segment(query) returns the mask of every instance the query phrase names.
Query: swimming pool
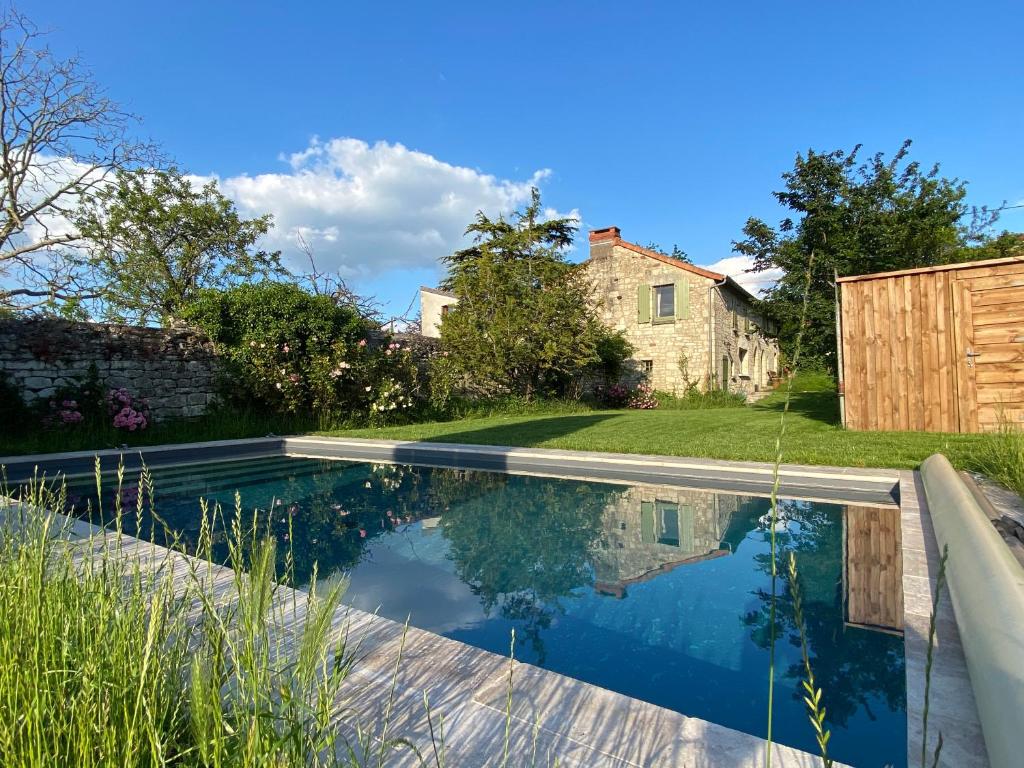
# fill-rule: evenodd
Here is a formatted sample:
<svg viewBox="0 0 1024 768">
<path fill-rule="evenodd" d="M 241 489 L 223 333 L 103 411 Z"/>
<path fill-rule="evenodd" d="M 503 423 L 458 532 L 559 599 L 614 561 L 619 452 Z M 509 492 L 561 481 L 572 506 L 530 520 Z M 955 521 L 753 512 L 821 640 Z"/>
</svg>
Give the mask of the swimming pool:
<svg viewBox="0 0 1024 768">
<path fill-rule="evenodd" d="M 493 652 L 507 654 L 511 629 L 517 632 L 516 656 L 521 660 L 689 715 L 763 737 L 766 717 L 771 564 L 766 499 L 674 487 L 549 478 L 495 472 L 282 457 L 154 469 L 156 512 L 189 548 L 200 533 L 199 497 L 219 502 L 230 512 L 237 489 L 248 512 L 258 507 L 270 520 L 271 532 L 294 557 L 297 582 L 307 581 L 316 562 L 321 574 L 349 572 L 348 603 Z M 907 764 L 903 637 L 884 629 L 900 597 L 883 589 L 866 599 L 858 590 L 879 552 L 863 553 L 857 537 L 895 509 L 788 500 L 781 503 L 777 533 L 780 560 L 795 551 L 803 582 L 806 625 L 812 659 L 833 733 L 830 751 L 836 759 L 856 765 Z M 779 581 L 775 738 L 782 743 L 813 752 L 816 746 L 800 697 L 800 652 L 784 581 Z M 96 493 L 93 479 L 72 482 L 68 491 L 80 510 Z M 126 483 L 121 495 L 130 509 L 135 485 Z M 153 521 L 144 518 L 139 535 L 146 536 Z"/>
</svg>

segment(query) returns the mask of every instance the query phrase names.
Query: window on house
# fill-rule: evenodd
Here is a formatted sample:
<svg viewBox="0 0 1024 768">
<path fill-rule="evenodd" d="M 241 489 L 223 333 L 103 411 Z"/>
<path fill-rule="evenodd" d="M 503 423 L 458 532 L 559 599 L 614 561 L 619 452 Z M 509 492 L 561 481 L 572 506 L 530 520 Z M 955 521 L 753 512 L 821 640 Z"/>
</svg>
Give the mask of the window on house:
<svg viewBox="0 0 1024 768">
<path fill-rule="evenodd" d="M 730 358 L 727 356 L 723 356 L 721 360 L 721 373 L 722 377 L 721 386 L 726 389 L 728 388 L 730 377 Z"/>
<path fill-rule="evenodd" d="M 671 284 L 667 285 L 655 286 L 653 290 L 655 310 L 653 319 L 662 321 L 673 320 L 675 316 L 675 286 Z"/>
<path fill-rule="evenodd" d="M 641 366 L 641 371 L 645 374 L 649 375 L 653 373 L 653 360 L 643 360 L 639 362 Z"/>
<path fill-rule="evenodd" d="M 748 364 L 748 353 L 746 349 L 739 349 L 739 374 L 742 376 L 749 376 Z"/>
<path fill-rule="evenodd" d="M 441 306 L 441 316 L 442 318 L 446 317 L 449 313 L 450 307 L 451 306 L 446 304 Z"/>
<path fill-rule="evenodd" d="M 732 326 L 734 331 L 738 331 L 739 325 L 739 316 L 737 310 L 733 308 L 732 313 Z"/>
<path fill-rule="evenodd" d="M 655 504 L 656 512 L 656 519 L 660 524 L 657 539 L 658 543 L 673 546 L 679 546 L 680 540 L 679 510 L 677 503 L 656 500 Z"/>
</svg>

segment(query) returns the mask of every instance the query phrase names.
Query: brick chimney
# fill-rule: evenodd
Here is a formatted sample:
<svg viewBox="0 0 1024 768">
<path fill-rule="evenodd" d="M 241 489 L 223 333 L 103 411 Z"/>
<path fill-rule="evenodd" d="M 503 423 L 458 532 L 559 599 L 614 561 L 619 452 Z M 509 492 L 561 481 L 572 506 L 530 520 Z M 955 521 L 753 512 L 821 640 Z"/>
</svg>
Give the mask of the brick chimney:
<svg viewBox="0 0 1024 768">
<path fill-rule="evenodd" d="M 590 244 L 614 240 L 621 238 L 621 233 L 619 227 L 612 226 L 600 229 L 592 230 L 589 234 L 589 240 Z"/>
<path fill-rule="evenodd" d="M 613 226 L 595 230 L 589 232 L 590 255 L 589 257 L 591 261 L 600 261 L 611 258 L 614 246 L 618 241 L 620 237 L 620 231 L 618 227 Z"/>
</svg>

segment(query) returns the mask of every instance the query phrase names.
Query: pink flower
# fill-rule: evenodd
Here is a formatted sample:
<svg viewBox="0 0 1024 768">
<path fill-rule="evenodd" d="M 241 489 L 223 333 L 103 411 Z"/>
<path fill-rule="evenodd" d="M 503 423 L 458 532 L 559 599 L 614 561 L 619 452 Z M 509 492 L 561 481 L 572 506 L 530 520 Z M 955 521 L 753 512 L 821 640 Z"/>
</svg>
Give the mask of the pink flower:
<svg viewBox="0 0 1024 768">
<path fill-rule="evenodd" d="M 368 344 L 366 339 L 361 339 L 358 343 L 359 348 L 360 347 L 364 347 Z"/>
<path fill-rule="evenodd" d="M 282 348 L 283 353 L 288 353 L 290 352 L 290 348 L 288 344 L 286 343 L 285 343 Z"/>
<path fill-rule="evenodd" d="M 359 532 L 360 538 L 365 538 L 367 534 L 366 530 L 364 529 L 359 529 Z"/>
</svg>

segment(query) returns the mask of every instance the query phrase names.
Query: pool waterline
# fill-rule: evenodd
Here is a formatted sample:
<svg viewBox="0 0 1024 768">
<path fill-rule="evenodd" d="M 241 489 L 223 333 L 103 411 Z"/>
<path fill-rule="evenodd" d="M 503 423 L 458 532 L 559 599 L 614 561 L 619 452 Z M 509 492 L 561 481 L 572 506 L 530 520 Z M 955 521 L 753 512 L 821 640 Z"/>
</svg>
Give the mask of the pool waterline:
<svg viewBox="0 0 1024 768">
<path fill-rule="evenodd" d="M 217 499 L 230 508 L 237 487 L 247 508 L 260 507 L 276 516 L 271 530 L 295 554 L 299 580 L 317 560 L 321 573 L 350 572 L 349 603 L 401 621 L 410 613 L 412 625 L 506 655 L 510 628 L 517 627 L 519 659 L 693 716 L 762 736 L 766 708 L 765 598 L 769 568 L 764 499 L 657 486 L 625 486 L 474 471 L 278 458 L 154 470 L 159 514 L 187 541 L 199 526 L 197 496 Z M 796 548 L 803 578 L 815 670 L 835 718 L 832 750 L 838 759 L 857 764 L 901 763 L 905 733 L 902 639 L 846 625 L 843 602 L 843 506 L 786 501 L 780 508 L 780 541 Z M 815 747 L 798 696 L 792 622 L 780 634 L 775 738 L 811 752 Z M 788 615 L 784 596 L 779 615 Z"/>
</svg>

